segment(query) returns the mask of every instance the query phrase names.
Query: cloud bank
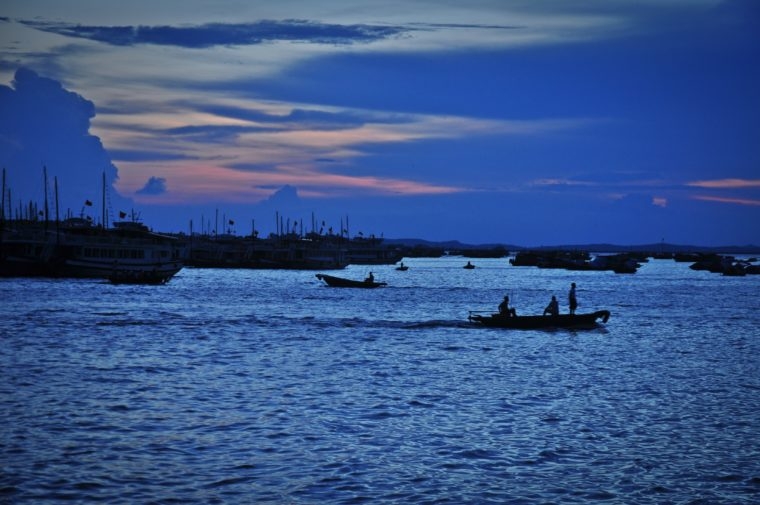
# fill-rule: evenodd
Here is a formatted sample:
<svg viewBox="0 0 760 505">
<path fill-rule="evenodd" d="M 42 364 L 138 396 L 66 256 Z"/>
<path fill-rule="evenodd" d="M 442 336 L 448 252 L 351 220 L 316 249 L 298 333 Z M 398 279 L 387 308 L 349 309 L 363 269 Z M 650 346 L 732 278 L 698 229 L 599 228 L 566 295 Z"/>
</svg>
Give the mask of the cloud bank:
<svg viewBox="0 0 760 505">
<path fill-rule="evenodd" d="M 397 36 L 410 30 L 402 27 L 361 24 L 348 25 L 324 23 L 296 19 L 279 21 L 265 20 L 247 23 L 209 23 L 192 26 L 87 26 L 77 24 L 23 20 L 22 23 L 35 29 L 64 36 L 92 40 L 116 46 L 129 46 L 143 44 L 184 47 L 197 49 L 218 46 L 246 46 L 280 41 L 325 44 L 343 44 L 368 43 Z"/>
<path fill-rule="evenodd" d="M 43 167 L 46 167 L 49 179 L 47 186 L 51 192 L 56 180 L 59 190 L 60 212 L 64 215 L 68 212 L 79 213 L 85 200 L 101 203 L 103 174 L 105 175 L 108 200 L 111 206 L 121 208 L 130 204 L 112 186 L 119 176 L 99 138 L 90 133 L 90 120 L 95 117 L 95 105 L 80 95 L 67 90 L 57 81 L 43 77 L 28 69 L 22 68 L 16 72 L 11 86 L 0 86 L 0 165 L 7 169 L 7 184 L 12 196 L 11 208 L 29 201 L 43 201 L 44 195 Z M 54 201 L 50 193 L 47 200 Z"/>
</svg>

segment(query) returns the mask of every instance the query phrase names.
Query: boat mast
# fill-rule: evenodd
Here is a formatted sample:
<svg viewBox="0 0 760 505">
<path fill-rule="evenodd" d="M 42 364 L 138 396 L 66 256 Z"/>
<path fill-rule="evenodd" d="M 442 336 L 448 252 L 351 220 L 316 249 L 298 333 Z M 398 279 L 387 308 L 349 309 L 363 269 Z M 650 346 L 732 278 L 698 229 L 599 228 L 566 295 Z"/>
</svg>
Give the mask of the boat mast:
<svg viewBox="0 0 760 505">
<path fill-rule="evenodd" d="M 48 186 L 47 188 L 48 182 L 47 171 L 46 166 L 43 165 L 44 189 L 44 211 L 45 227 L 45 231 L 47 231 L 48 220 L 49 216 L 48 199 Z"/>
<path fill-rule="evenodd" d="M 3 238 L 3 234 L 5 223 L 5 197 L 6 175 L 6 170 L 3 166 L 2 181 L 2 198 L 1 196 L 2 204 L 0 207 L 0 243 L 2 243 Z"/>
<path fill-rule="evenodd" d="M 0 227 L 4 223 L 5 217 L 5 197 L 6 175 L 6 170 L 3 166 L 2 183 L 2 207 L 0 207 Z"/>
<path fill-rule="evenodd" d="M 106 176 L 105 171 L 103 171 L 102 178 L 102 225 L 104 229 L 108 228 L 107 223 L 106 199 Z"/>
<path fill-rule="evenodd" d="M 57 176 L 55 176 L 54 179 L 55 202 L 56 218 L 56 242 L 58 243 L 60 238 L 59 234 L 60 230 L 59 209 L 59 198 L 57 180 Z"/>
</svg>

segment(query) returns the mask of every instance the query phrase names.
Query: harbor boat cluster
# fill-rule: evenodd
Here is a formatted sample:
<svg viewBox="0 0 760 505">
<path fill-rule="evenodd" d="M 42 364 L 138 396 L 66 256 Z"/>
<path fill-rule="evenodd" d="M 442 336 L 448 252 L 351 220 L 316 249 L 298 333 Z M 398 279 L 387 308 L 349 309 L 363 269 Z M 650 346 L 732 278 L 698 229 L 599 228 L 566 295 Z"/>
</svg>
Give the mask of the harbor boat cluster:
<svg viewBox="0 0 760 505">
<path fill-rule="evenodd" d="M 643 262 L 649 261 L 646 254 L 630 253 L 622 253 L 606 255 L 597 255 L 593 259 L 587 251 L 574 251 L 557 250 L 553 251 L 528 251 L 518 252 L 510 262 L 513 266 L 534 266 L 540 268 L 547 268 L 562 269 L 574 271 L 611 271 L 621 274 L 628 274 L 635 273 Z"/>
<path fill-rule="evenodd" d="M 743 260 L 738 260 L 733 256 L 713 254 L 695 254 L 691 255 L 683 255 L 680 257 L 675 257 L 676 261 L 691 262 L 690 269 L 698 271 L 707 271 L 713 273 L 717 273 L 726 276 L 744 276 L 750 274 L 760 274 L 760 265 L 754 264 L 755 259 Z"/>
<path fill-rule="evenodd" d="M 598 254 L 592 257 L 589 252 L 580 250 L 548 250 L 544 251 L 520 251 L 509 261 L 512 266 L 528 266 L 551 269 L 561 269 L 573 271 L 610 271 L 620 274 L 632 274 L 637 272 L 639 268 L 651 258 L 664 259 L 671 259 L 677 262 L 691 262 L 690 269 L 700 271 L 707 271 L 728 276 L 742 276 L 750 274 L 760 274 L 760 265 L 754 264 L 756 260 L 752 258 L 748 260 L 739 260 L 733 256 L 714 253 L 684 253 L 670 254 L 659 252 L 655 253 L 639 252 L 625 252 L 610 254 Z"/>
<path fill-rule="evenodd" d="M 230 235 L 202 235 L 178 236 L 187 244 L 188 256 L 186 262 L 188 266 L 200 268 L 243 268 L 268 269 L 333 270 L 342 269 L 351 264 L 379 265 L 396 263 L 403 257 L 401 248 L 385 245 L 383 239 L 374 237 L 365 238 L 360 236 L 352 239 L 344 235 L 322 234 L 312 232 L 304 235 L 293 233 L 272 234 L 265 238 L 260 238 L 255 235 L 245 237 Z"/>
<path fill-rule="evenodd" d="M 403 248 L 383 244 L 383 239 L 358 237 L 350 239 L 346 236 L 309 234 L 273 234 L 265 238 L 224 235 L 218 236 L 155 233 L 138 221 L 118 221 L 110 228 L 93 224 L 92 220 L 84 218 L 70 218 L 62 221 L 24 220 L 3 220 L 0 230 L 0 277 L 21 277 L 34 276 L 107 279 L 120 284 L 128 283 L 161 284 L 166 282 L 183 267 L 324 270 L 342 269 L 350 264 L 393 265 L 403 257 Z"/>
<path fill-rule="evenodd" d="M 348 218 L 340 223 L 339 234 L 330 227 L 325 234 L 325 221 L 319 229 L 312 215 L 312 231 L 305 234 L 302 222 L 292 227 L 277 215 L 277 232 L 262 238 L 255 229 L 247 236 L 213 232 L 196 233 L 184 234 L 156 233 L 140 222 L 133 212 L 129 221 L 125 212 L 119 212 L 120 220 L 110 226 L 106 206 L 106 181 L 103 175 L 103 216 L 98 224 L 82 210 L 78 217 L 58 218 L 57 180 L 55 186 L 55 219 L 51 219 L 46 196 L 43 210 L 32 203 L 18 206 L 14 219 L 5 199 L 5 172 L 3 172 L 2 204 L 0 208 L 0 277 L 35 276 L 106 279 L 116 284 L 164 284 L 185 266 L 197 268 L 295 269 L 302 270 L 339 270 L 351 265 L 393 265 L 405 258 L 455 256 L 470 258 L 505 258 L 511 254 L 503 245 L 469 247 L 456 242 L 432 244 L 421 241 L 386 241 L 373 235 L 366 237 L 361 233 L 351 239 L 348 230 Z M 612 271 L 619 274 L 632 274 L 652 257 L 694 262 L 690 268 L 735 276 L 760 273 L 760 267 L 751 261 L 715 254 L 677 254 L 630 252 L 590 255 L 586 250 L 553 249 L 521 250 L 509 261 L 510 265 L 583 271 Z M 463 268 L 474 269 L 475 265 L 469 260 Z M 396 269 L 402 271 L 408 268 L 401 263 Z M 330 284 L 331 276 L 322 278 Z"/>
<path fill-rule="evenodd" d="M 397 265 L 403 258 L 457 256 L 468 258 L 507 258 L 510 254 L 504 247 L 446 249 L 441 247 L 402 244 L 373 236 L 356 236 L 351 238 L 344 234 L 320 233 L 273 233 L 261 239 L 258 235 L 157 233 L 135 219 L 114 222 L 110 228 L 95 223 L 88 217 L 72 217 L 62 220 L 44 220 L 33 217 L 22 219 L 3 219 L 0 223 L 0 276 L 36 276 L 107 279 L 118 284 L 130 283 L 163 284 L 184 267 L 205 268 L 289 269 L 308 270 L 339 270 L 351 265 Z M 590 255 L 586 250 L 521 250 L 508 260 L 512 266 L 577 271 L 610 271 L 620 274 L 634 274 L 651 257 L 672 259 L 678 262 L 691 262 L 692 270 L 703 270 L 728 276 L 741 276 L 760 273 L 760 267 L 754 259 L 745 260 L 713 253 L 665 254 L 660 253 L 626 252 Z M 476 268 L 469 260 L 464 268 Z"/>
</svg>

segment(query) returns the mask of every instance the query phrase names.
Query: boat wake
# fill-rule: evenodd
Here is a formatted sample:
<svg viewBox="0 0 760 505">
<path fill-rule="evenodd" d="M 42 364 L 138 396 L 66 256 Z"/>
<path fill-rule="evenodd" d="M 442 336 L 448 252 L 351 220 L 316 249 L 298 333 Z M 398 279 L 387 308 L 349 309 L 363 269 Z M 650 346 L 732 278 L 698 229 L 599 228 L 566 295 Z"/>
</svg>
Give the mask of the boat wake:
<svg viewBox="0 0 760 505">
<path fill-rule="evenodd" d="M 442 328 L 472 328 L 474 324 L 465 320 L 437 320 L 407 321 L 372 319 L 368 319 L 356 317 L 348 318 L 321 318 L 311 316 L 307 317 L 282 317 L 274 321 L 270 319 L 253 319 L 254 324 L 259 323 L 269 326 L 308 326 L 321 329 L 336 328 L 390 329 L 415 330 Z"/>
<path fill-rule="evenodd" d="M 412 323 L 402 323 L 400 327 L 407 329 L 419 329 L 442 328 L 473 328 L 472 322 L 459 320 L 430 320 L 428 321 L 423 321 Z"/>
</svg>

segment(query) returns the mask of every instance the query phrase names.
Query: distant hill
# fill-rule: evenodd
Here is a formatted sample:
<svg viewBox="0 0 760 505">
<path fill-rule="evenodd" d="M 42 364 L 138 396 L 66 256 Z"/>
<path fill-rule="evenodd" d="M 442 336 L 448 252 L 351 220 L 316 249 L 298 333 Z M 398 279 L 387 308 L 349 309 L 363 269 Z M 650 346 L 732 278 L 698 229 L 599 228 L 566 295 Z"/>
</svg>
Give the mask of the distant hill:
<svg viewBox="0 0 760 505">
<path fill-rule="evenodd" d="M 467 244 L 456 240 L 435 242 L 422 239 L 408 238 L 391 239 L 387 238 L 383 241 L 387 244 L 411 247 L 420 247 L 441 248 L 447 250 L 488 249 L 502 247 L 511 252 L 527 250 L 537 251 L 546 250 L 580 250 L 592 252 L 610 253 L 627 252 L 673 253 L 699 252 L 725 254 L 760 254 L 760 246 L 752 245 L 733 245 L 712 247 L 708 246 L 685 245 L 661 243 L 634 245 L 621 245 L 601 243 L 591 244 L 570 244 L 546 246 L 523 246 L 498 243 L 476 244 Z"/>
<path fill-rule="evenodd" d="M 400 245 L 410 247 L 421 247 L 442 248 L 448 250 L 473 249 L 505 248 L 509 250 L 525 249 L 517 246 L 498 243 L 480 244 L 468 244 L 455 240 L 438 242 L 412 238 L 392 239 L 386 238 L 383 243 L 394 245 Z"/>
</svg>

